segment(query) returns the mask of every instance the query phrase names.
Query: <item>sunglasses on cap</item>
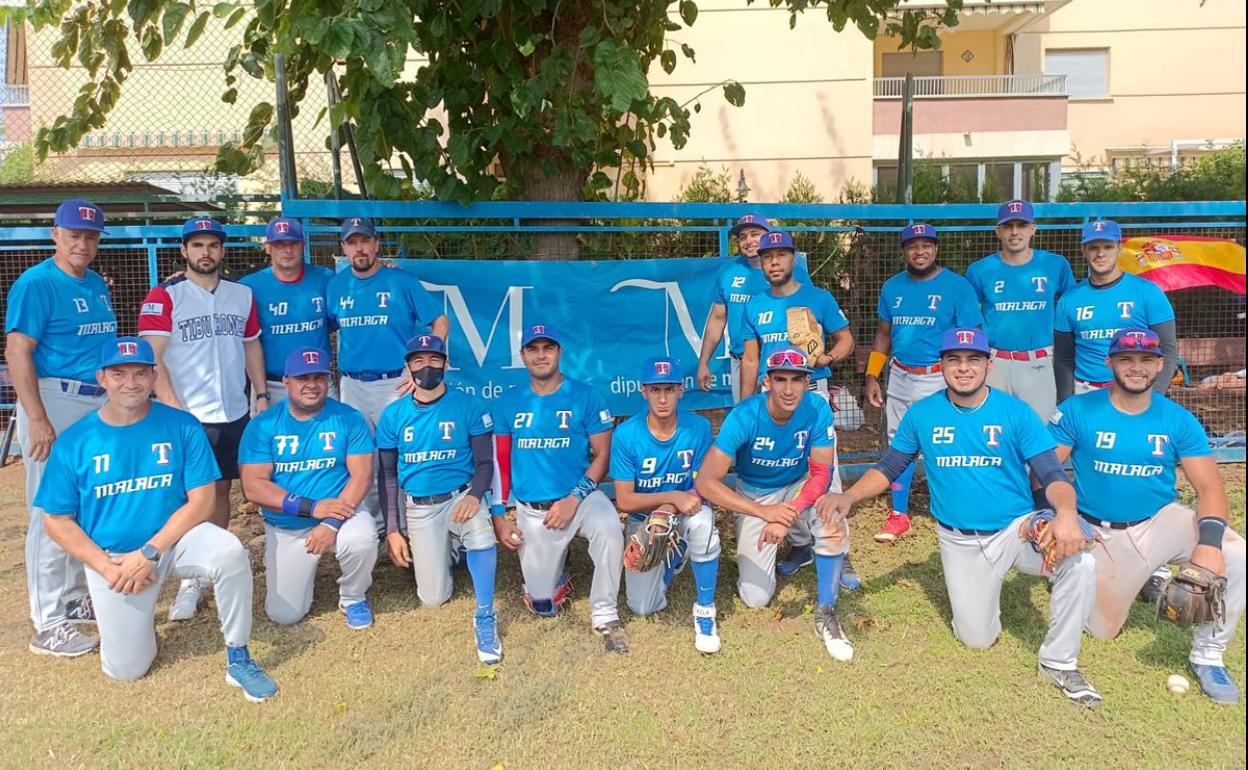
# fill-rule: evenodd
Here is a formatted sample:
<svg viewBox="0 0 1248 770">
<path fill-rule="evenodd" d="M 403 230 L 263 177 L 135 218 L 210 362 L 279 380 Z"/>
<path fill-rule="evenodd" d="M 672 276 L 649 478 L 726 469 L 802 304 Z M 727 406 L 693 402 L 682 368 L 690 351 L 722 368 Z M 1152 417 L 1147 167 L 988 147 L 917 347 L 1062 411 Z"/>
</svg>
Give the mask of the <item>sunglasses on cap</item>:
<svg viewBox="0 0 1248 770">
<path fill-rule="evenodd" d="M 1129 349 L 1149 351 L 1154 351 L 1160 348 L 1160 342 L 1159 338 L 1149 335 L 1141 334 L 1124 335 L 1119 341 L 1117 347 L 1124 349 Z"/>
<path fill-rule="evenodd" d="M 775 352 L 768 356 L 766 363 L 767 369 L 780 368 L 795 368 L 800 370 L 804 370 L 808 368 L 806 358 L 803 354 L 794 350 L 783 350 Z"/>
</svg>

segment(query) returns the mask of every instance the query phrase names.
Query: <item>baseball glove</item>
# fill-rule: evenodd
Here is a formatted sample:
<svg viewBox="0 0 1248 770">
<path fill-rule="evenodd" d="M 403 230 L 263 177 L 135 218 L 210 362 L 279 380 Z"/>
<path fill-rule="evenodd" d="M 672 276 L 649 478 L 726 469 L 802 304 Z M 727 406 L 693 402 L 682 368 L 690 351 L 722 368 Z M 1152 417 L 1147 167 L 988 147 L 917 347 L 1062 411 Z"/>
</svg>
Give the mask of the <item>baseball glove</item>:
<svg viewBox="0 0 1248 770">
<path fill-rule="evenodd" d="M 654 511 L 649 514 L 642 527 L 638 528 L 629 538 L 623 553 L 623 565 L 627 570 L 643 573 L 666 561 L 669 554 L 676 548 L 679 537 L 675 519 L 676 514 L 664 511 Z"/>
<path fill-rule="evenodd" d="M 808 307 L 791 307 L 786 310 L 787 335 L 790 342 L 806 354 L 808 364 L 813 365 L 814 361 L 825 352 L 825 343 L 823 330 Z"/>
<path fill-rule="evenodd" d="M 1180 565 L 1158 600 L 1158 616 L 1183 628 L 1221 620 L 1225 614 L 1224 595 L 1227 583 L 1226 579 L 1205 568 L 1189 562 Z"/>
<path fill-rule="evenodd" d="M 1056 546 L 1051 540 L 1047 547 L 1040 547 L 1041 538 L 1055 517 L 1055 512 L 1050 509 L 1043 509 L 1033 513 L 1025 523 L 1023 535 L 1035 552 L 1042 555 L 1042 573 L 1049 574 L 1053 573 L 1057 565 Z M 1096 541 L 1096 534 L 1090 523 L 1079 517 L 1078 522 L 1085 541 L 1085 548 L 1091 549 Z"/>
</svg>

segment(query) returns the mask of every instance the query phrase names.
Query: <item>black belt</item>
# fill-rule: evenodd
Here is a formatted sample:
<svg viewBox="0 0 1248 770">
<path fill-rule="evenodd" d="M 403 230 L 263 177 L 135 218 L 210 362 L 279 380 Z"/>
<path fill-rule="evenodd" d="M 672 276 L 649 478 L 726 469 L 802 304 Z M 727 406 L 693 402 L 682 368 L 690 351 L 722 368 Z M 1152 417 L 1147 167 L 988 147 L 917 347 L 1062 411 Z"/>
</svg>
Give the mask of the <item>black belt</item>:
<svg viewBox="0 0 1248 770">
<path fill-rule="evenodd" d="M 105 394 L 106 390 L 102 387 L 75 380 L 60 379 L 60 385 L 62 392 L 69 393 L 71 389 L 71 382 L 77 384 L 76 394 L 91 397 L 97 397 Z"/>
<path fill-rule="evenodd" d="M 563 497 L 558 499 L 538 501 L 520 501 L 521 503 L 530 508 L 541 511 L 548 511 Z"/>
<path fill-rule="evenodd" d="M 421 506 L 439 504 L 447 501 L 464 491 L 468 489 L 470 484 L 466 483 L 457 489 L 451 492 L 446 493 L 420 497 L 409 495 L 407 497 L 409 504 Z"/>
<path fill-rule="evenodd" d="M 986 537 L 994 535 L 1000 532 L 1003 528 L 992 530 L 981 530 L 953 527 L 937 520 L 938 525 L 942 528 L 946 530 L 968 536 Z"/>
<path fill-rule="evenodd" d="M 404 369 L 382 372 L 367 371 L 359 372 L 342 372 L 343 376 L 363 382 L 370 382 L 391 379 L 401 376 L 405 373 Z"/>
<path fill-rule="evenodd" d="M 1124 530 L 1145 522 L 1152 517 L 1147 517 L 1142 519 L 1126 522 L 1119 522 L 1102 520 L 1080 512 L 1079 516 L 1095 526 L 1108 528 L 1115 530 Z"/>
</svg>

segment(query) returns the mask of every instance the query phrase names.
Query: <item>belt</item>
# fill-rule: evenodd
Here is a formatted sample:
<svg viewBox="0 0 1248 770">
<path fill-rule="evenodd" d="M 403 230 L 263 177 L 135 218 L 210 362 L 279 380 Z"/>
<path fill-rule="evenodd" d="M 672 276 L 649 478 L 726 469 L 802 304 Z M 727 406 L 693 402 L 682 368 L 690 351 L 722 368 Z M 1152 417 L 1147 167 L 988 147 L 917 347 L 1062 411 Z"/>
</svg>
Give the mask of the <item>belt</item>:
<svg viewBox="0 0 1248 770">
<path fill-rule="evenodd" d="M 991 536 L 999 533 L 1003 529 L 987 530 L 981 530 L 953 527 L 937 520 L 938 525 L 945 530 L 958 533 L 962 535 L 984 537 Z"/>
<path fill-rule="evenodd" d="M 342 372 L 343 376 L 363 382 L 371 382 L 392 379 L 400 376 L 405 373 L 405 369 L 400 369 L 391 371 L 381 372 L 366 371 L 362 372 Z"/>
<path fill-rule="evenodd" d="M 1085 385 L 1100 389 L 1108 388 L 1113 385 L 1112 381 L 1102 382 L 1094 382 L 1079 380 L 1076 381 Z"/>
<path fill-rule="evenodd" d="M 901 363 L 895 357 L 892 361 L 892 365 L 910 374 L 922 375 L 926 374 L 937 373 L 941 372 L 941 364 L 937 363 L 930 366 L 911 366 Z"/>
<path fill-rule="evenodd" d="M 1050 356 L 1049 351 L 1045 348 L 1028 351 L 1009 351 L 997 349 L 994 352 L 995 357 L 1009 360 L 1022 361 L 1036 360 L 1046 358 Z"/>
<path fill-rule="evenodd" d="M 466 483 L 452 492 L 420 497 L 409 495 L 407 497 L 408 503 L 414 505 L 422 506 L 439 504 L 450 500 L 462 492 L 468 489 L 470 484 Z"/>
<path fill-rule="evenodd" d="M 67 393 L 73 393 L 90 397 L 96 397 L 104 395 L 106 393 L 105 389 L 97 385 L 90 384 L 75 380 L 65 379 L 60 379 L 59 381 L 62 392 Z"/>
<path fill-rule="evenodd" d="M 1126 522 L 1108 521 L 1095 518 L 1080 511 L 1079 516 L 1095 526 L 1107 528 L 1115 530 L 1124 530 L 1147 521 L 1149 517 L 1133 521 Z"/>
<path fill-rule="evenodd" d="M 520 501 L 521 503 L 530 508 L 541 511 L 547 511 L 551 509 L 553 505 L 563 498 L 539 501 Z"/>
</svg>

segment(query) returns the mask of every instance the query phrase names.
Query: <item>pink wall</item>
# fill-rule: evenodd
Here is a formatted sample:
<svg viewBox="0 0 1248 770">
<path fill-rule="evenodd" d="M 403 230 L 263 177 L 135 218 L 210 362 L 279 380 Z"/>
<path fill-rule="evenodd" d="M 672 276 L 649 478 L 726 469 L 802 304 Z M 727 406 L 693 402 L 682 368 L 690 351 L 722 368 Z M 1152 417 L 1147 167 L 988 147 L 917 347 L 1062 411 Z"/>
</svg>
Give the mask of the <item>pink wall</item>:
<svg viewBox="0 0 1248 770">
<path fill-rule="evenodd" d="M 914 134 L 958 133 L 970 131 L 1012 131 L 1063 130 L 1067 128 L 1067 98 L 1063 96 L 1047 97 L 959 97 L 914 99 Z M 902 99 L 875 99 L 873 105 L 873 126 L 875 135 L 899 133 Z"/>
<path fill-rule="evenodd" d="M 31 123 L 31 114 L 29 106 L 2 107 L 5 130 L 3 139 L 8 143 L 31 141 L 33 135 Z"/>
</svg>

